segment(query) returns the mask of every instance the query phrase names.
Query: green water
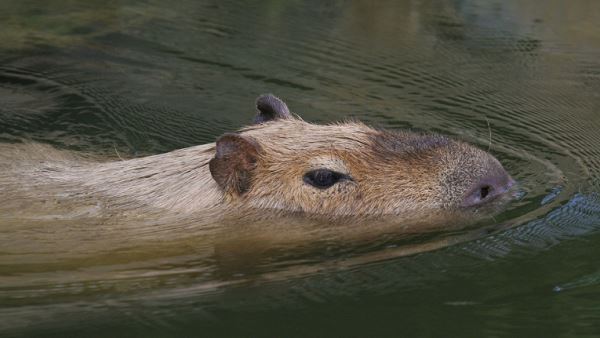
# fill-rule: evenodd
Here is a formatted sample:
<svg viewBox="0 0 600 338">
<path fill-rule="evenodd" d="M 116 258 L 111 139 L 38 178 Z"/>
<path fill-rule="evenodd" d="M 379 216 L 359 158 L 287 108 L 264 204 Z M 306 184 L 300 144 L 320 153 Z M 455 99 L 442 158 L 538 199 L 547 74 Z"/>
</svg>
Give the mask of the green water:
<svg viewBox="0 0 600 338">
<path fill-rule="evenodd" d="M 497 156 L 521 187 L 522 196 L 492 221 L 455 242 L 408 256 L 399 252 L 410 245 L 429 243 L 430 238 L 376 241 L 365 244 L 324 241 L 250 255 L 245 251 L 225 257 L 195 227 L 135 228 L 129 238 L 89 221 L 12 224 L 0 215 L 0 336 L 273 336 L 596 337 L 600 335 L 600 1 L 256 1 L 251 3 L 227 1 L 117 1 L 61 1 L 0 1 L 0 142 L 11 143 L 32 140 L 64 149 L 103 155 L 143 156 L 214 141 L 220 134 L 240 128 L 252 119 L 254 99 L 261 93 L 274 92 L 306 120 L 319 123 L 353 118 L 386 128 L 430 131 L 451 135 L 488 149 Z"/>
</svg>

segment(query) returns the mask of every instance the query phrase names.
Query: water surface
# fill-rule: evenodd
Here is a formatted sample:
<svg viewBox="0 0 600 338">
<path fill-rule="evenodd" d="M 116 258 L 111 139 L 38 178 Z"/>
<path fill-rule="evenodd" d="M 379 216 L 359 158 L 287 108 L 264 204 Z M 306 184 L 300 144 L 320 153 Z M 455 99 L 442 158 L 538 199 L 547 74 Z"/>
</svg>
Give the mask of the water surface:
<svg viewBox="0 0 600 338">
<path fill-rule="evenodd" d="M 19 224 L 0 216 L 0 334 L 55 336 L 75 335 L 104 336 L 242 335 L 247 336 L 597 336 L 600 332 L 600 34 L 600 4 L 595 1 L 385 1 L 283 2 L 183 1 L 59 2 L 5 1 L 0 4 L 0 141 L 4 144 L 32 140 L 62 149 L 115 158 L 143 156 L 214 141 L 220 134 L 240 128 L 252 119 L 254 98 L 269 91 L 285 99 L 290 107 L 308 121 L 321 123 L 351 118 L 387 128 L 439 132 L 488 148 L 520 183 L 522 195 L 503 213 L 466 232 L 397 238 L 389 236 L 361 243 L 325 240 L 255 249 L 256 233 L 206 232 L 191 224 L 154 226 L 100 225 L 91 220 L 45 220 Z M 271 225 L 279 230 L 294 222 Z M 219 241 L 234 234 L 235 241 Z"/>
</svg>

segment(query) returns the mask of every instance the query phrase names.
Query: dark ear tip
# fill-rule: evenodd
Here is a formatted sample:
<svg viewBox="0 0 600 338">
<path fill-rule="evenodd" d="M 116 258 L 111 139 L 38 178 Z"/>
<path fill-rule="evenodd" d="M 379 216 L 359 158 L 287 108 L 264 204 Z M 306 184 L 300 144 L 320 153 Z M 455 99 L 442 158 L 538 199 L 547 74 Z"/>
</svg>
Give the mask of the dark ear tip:
<svg viewBox="0 0 600 338">
<path fill-rule="evenodd" d="M 261 123 L 277 119 L 286 119 L 292 117 L 286 104 L 279 98 L 272 94 L 269 93 L 260 95 L 256 100 L 257 115 L 254 120 L 255 123 Z"/>
<path fill-rule="evenodd" d="M 258 96 L 256 100 L 256 104 L 257 108 L 261 105 L 267 102 L 274 100 L 281 100 L 273 94 L 271 93 L 266 93 Z"/>
<path fill-rule="evenodd" d="M 256 100 L 256 106 L 259 112 L 266 114 L 276 114 L 289 113 L 287 106 L 281 99 L 270 93 L 266 93 L 268 94 L 263 94 L 259 96 Z"/>
</svg>

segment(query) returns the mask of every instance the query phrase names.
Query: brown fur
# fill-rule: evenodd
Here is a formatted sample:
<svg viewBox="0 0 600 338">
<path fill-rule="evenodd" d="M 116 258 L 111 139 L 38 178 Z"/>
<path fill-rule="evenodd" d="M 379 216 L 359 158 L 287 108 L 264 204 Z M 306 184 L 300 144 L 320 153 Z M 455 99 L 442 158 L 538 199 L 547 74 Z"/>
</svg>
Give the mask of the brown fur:
<svg viewBox="0 0 600 338">
<path fill-rule="evenodd" d="M 378 131 L 358 122 L 329 125 L 314 125 L 302 121 L 289 119 L 276 121 L 242 130 L 241 134 L 257 139 L 265 153 L 259 160 L 250 190 L 237 201 L 261 209 L 274 209 L 326 215 L 399 215 L 420 211 L 447 209 L 458 209 L 462 197 L 478 178 L 489 172 L 503 172 L 502 166 L 495 158 L 478 148 L 437 135 L 422 135 L 404 132 Z M 318 190 L 302 182 L 301 177 L 306 171 L 323 167 L 350 174 L 354 179 L 325 190 Z"/>
<path fill-rule="evenodd" d="M 204 213 L 219 217 L 248 213 L 298 214 L 334 219 L 343 217 L 396 215 L 401 216 L 459 211 L 462 198 L 480 178 L 491 173 L 508 176 L 498 161 L 487 153 L 470 145 L 441 136 L 377 130 L 358 122 L 323 125 L 311 124 L 284 114 L 279 118 L 271 111 L 269 116 L 257 120 L 262 123 L 243 128 L 236 134 L 225 134 L 214 144 L 202 145 L 142 158 L 104 162 L 61 152 L 39 145 L 4 146 L 0 151 L 0 192 L 5 200 L 0 208 L 15 215 L 33 209 L 44 212 L 53 208 L 61 211 L 54 215 L 84 214 L 90 216 L 112 214 L 140 216 L 177 214 L 181 218 Z M 344 180 L 327 189 L 317 189 L 302 180 L 307 171 L 325 168 L 350 176 L 353 180 Z"/>
</svg>

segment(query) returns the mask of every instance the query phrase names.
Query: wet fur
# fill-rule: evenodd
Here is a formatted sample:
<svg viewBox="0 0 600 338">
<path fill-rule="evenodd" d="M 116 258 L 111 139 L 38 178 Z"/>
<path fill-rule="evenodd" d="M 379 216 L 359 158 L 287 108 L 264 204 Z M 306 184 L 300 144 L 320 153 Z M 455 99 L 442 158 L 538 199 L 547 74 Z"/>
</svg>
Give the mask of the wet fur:
<svg viewBox="0 0 600 338">
<path fill-rule="evenodd" d="M 16 145 L 3 145 L 1 151 L 0 192 L 5 200 L 1 208 L 23 215 L 36 210 L 44 212 L 50 208 L 65 209 L 91 215 L 123 215 L 134 216 L 163 215 L 192 216 L 201 213 L 223 216 L 247 212 L 297 213 L 331 218 L 354 216 L 407 215 L 412 213 L 457 208 L 457 201 L 482 172 L 501 169 L 500 163 L 485 152 L 469 145 L 440 136 L 377 130 L 356 122 L 325 125 L 315 125 L 293 118 L 284 118 L 250 126 L 239 131 L 239 135 L 254 141 L 258 146 L 250 176 L 236 189 L 223 188 L 226 178 L 219 178 L 220 173 L 229 170 L 225 164 L 211 172 L 209 162 L 217 157 L 215 144 L 200 145 L 163 154 L 126 160 L 104 161 L 34 144 Z M 305 172 L 318 167 L 328 167 L 347 172 L 355 179 L 322 191 L 306 185 L 301 179 Z"/>
</svg>

